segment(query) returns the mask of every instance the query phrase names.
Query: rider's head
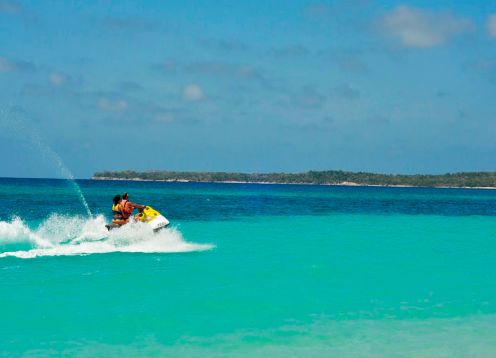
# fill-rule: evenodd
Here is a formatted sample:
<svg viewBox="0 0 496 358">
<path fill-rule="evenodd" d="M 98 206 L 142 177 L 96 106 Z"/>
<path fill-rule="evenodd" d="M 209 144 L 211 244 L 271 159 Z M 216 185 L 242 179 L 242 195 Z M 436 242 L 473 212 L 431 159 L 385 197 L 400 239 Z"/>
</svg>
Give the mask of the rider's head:
<svg viewBox="0 0 496 358">
<path fill-rule="evenodd" d="M 121 197 L 120 195 L 116 195 L 115 197 L 114 195 L 113 201 L 114 205 L 120 204 L 118 203 L 121 201 Z"/>
<path fill-rule="evenodd" d="M 124 200 L 128 200 L 128 193 L 126 192 L 124 192 L 122 196 L 123 201 Z"/>
</svg>

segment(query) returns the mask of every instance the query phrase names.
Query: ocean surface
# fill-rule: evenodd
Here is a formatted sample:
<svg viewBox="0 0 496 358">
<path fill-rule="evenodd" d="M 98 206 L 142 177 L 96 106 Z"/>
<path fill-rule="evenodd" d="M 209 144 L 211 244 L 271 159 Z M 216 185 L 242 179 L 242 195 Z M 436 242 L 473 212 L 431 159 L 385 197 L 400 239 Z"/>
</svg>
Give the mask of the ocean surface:
<svg viewBox="0 0 496 358">
<path fill-rule="evenodd" d="M 275 185 L 175 183 L 78 180 L 92 214 L 89 218 L 76 189 L 66 180 L 0 179 L 0 356 L 65 356 L 88 357 L 168 356 L 177 357 L 496 357 L 496 191 L 488 190 Z M 112 196 L 126 191 L 136 203 L 150 205 L 164 214 L 172 223 L 171 228 L 154 235 L 145 225 L 132 224 L 109 233 L 104 226 L 109 220 Z"/>
</svg>

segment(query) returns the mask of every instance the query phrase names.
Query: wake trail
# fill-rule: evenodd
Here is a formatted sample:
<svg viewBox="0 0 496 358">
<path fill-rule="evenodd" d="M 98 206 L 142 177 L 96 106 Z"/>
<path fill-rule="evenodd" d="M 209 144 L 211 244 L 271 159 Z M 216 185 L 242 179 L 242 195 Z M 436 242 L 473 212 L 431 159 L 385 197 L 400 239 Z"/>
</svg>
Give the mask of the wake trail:
<svg viewBox="0 0 496 358">
<path fill-rule="evenodd" d="M 104 226 L 106 222 L 103 214 L 89 219 L 77 216 L 64 216 L 55 214 L 44 220 L 37 228 L 32 229 L 20 218 L 15 218 L 10 221 L 0 221 L 0 258 L 5 257 L 32 258 L 46 256 L 66 256 L 100 254 L 119 252 L 138 253 L 169 253 L 203 251 L 212 249 L 215 245 L 190 243 L 184 240 L 180 231 L 175 228 L 165 229 L 155 234 L 150 227 L 142 223 L 130 223 L 123 227 L 109 232 Z"/>
</svg>

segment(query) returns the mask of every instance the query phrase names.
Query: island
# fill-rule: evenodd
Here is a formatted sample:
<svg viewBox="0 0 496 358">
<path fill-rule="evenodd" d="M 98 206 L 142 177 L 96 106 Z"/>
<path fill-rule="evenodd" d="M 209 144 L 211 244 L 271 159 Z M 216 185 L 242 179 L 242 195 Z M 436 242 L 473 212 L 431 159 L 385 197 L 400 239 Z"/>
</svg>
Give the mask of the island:
<svg viewBox="0 0 496 358">
<path fill-rule="evenodd" d="M 354 172 L 337 170 L 319 171 L 310 171 L 299 173 L 259 173 L 217 172 L 197 172 L 163 171 L 159 170 L 147 171 L 122 170 L 120 171 L 104 171 L 95 173 L 92 179 L 97 180 L 119 180 L 185 182 L 243 183 L 272 184 L 293 184 L 326 185 L 367 186 L 419 187 L 442 187 L 465 188 L 496 188 L 496 172 L 464 172 L 440 174 L 415 174 L 411 175 L 397 174 L 381 174 L 362 172 Z"/>
</svg>

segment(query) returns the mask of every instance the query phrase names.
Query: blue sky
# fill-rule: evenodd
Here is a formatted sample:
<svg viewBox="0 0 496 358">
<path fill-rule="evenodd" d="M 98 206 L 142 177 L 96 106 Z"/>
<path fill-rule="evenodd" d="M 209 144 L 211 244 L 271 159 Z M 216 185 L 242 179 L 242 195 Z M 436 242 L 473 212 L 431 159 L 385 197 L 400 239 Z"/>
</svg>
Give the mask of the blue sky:
<svg viewBox="0 0 496 358">
<path fill-rule="evenodd" d="M 49 145 L 78 178 L 90 177 L 94 171 L 110 169 L 271 172 L 333 169 L 402 173 L 435 173 L 469 170 L 496 171 L 496 1 L 376 1 L 370 0 L 314 1 L 28 1 L 0 0 L 0 149 L 3 154 L 0 176 L 59 177 L 57 166 L 44 148 Z"/>
</svg>

